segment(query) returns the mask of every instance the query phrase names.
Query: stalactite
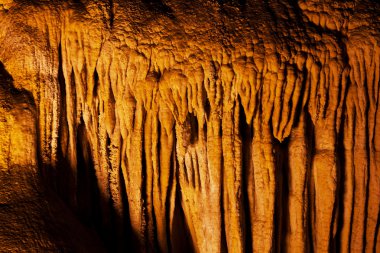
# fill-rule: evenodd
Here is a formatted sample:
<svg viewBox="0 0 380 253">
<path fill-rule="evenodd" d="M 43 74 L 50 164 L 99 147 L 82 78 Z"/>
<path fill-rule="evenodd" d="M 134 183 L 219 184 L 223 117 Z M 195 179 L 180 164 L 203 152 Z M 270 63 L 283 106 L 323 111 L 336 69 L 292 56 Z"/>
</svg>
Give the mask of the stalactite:
<svg viewBox="0 0 380 253">
<path fill-rule="evenodd" d="M 0 145 L 0 171 L 7 171 L 16 166 L 32 167 L 31 174 L 40 182 L 37 167 L 48 188 L 60 195 L 74 212 L 96 229 L 109 251 L 132 249 L 139 252 L 177 252 L 189 247 L 196 252 L 268 252 L 285 250 L 291 252 L 354 252 L 358 251 L 373 252 L 379 248 L 380 167 L 380 61 L 378 4 L 368 1 L 330 3 L 318 1 L 196 1 L 190 5 L 185 1 L 139 1 L 135 3 L 113 0 L 109 1 L 48 1 L 43 3 L 16 1 L 0 1 Z M 35 250 L 59 248 L 59 243 L 48 242 Z M 26 140 L 31 142 L 30 146 L 23 145 Z"/>
</svg>

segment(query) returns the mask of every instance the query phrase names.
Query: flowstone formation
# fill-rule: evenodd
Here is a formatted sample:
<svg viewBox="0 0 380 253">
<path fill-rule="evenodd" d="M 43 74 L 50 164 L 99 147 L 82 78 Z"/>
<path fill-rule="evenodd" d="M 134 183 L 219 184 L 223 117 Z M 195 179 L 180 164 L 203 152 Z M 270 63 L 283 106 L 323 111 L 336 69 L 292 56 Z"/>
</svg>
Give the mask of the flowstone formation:
<svg viewBox="0 0 380 253">
<path fill-rule="evenodd" d="M 380 200 L 380 4 L 375 1 L 336 1 L 176 0 L 18 1 L 4 0 L 0 5 L 0 252 L 275 252 L 380 252 L 379 216 Z"/>
</svg>

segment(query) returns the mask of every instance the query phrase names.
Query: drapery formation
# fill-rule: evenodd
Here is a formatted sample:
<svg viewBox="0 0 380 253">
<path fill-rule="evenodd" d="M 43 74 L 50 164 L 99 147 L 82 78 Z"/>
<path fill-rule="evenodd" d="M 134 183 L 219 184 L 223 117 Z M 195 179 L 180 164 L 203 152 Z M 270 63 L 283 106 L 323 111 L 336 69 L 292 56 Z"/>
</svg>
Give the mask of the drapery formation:
<svg viewBox="0 0 380 253">
<path fill-rule="evenodd" d="M 82 220 L 95 225 L 109 250 L 124 250 L 133 248 L 137 251 L 181 252 L 186 249 L 202 252 L 266 252 L 286 250 L 292 252 L 325 252 L 332 251 L 373 252 L 379 249 L 380 163 L 380 45 L 379 5 L 371 1 L 344 1 L 330 4 L 313 1 L 132 1 L 105 1 L 41 2 L 3 1 L 3 8 L 0 12 L 0 60 L 13 80 L 12 89 L 30 95 L 30 105 L 35 111 L 32 118 L 37 122 L 31 128 L 36 137 L 34 151 L 25 152 L 30 156 L 35 156 L 42 176 Z M 12 131 L 1 134 L 1 158 L 11 157 L 13 151 L 4 149 Z M 0 162 L 1 168 L 8 170 L 19 163 L 16 158 L 14 163 Z M 0 94 L 3 101 L 12 102 L 5 89 Z M 8 124 L 6 119 L 0 122 L 0 129 Z M 19 148 L 26 144 L 14 139 Z M 2 107 L 5 114 L 10 111 Z"/>
</svg>

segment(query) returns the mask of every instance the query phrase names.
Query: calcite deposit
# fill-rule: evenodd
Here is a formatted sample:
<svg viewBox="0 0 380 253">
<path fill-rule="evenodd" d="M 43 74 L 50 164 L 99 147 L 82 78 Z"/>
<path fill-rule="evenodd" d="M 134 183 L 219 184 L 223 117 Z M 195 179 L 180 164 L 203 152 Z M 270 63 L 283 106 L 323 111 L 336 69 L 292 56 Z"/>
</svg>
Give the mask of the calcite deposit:
<svg viewBox="0 0 380 253">
<path fill-rule="evenodd" d="M 0 252 L 7 252 L 276 252 L 380 252 L 380 3 L 368 0 L 311 1 L 269 0 L 135 0 L 65 0 L 0 0 Z"/>
</svg>

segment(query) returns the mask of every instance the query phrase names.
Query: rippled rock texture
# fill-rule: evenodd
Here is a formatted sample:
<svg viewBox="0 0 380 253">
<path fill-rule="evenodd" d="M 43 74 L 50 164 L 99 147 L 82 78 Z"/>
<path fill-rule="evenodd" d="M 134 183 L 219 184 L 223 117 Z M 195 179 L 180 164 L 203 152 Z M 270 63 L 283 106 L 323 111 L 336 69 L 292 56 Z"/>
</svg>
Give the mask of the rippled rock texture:
<svg viewBox="0 0 380 253">
<path fill-rule="evenodd" d="M 1 0 L 0 9 L 0 251 L 5 252 L 214 252 L 380 252 L 379 215 L 380 201 L 380 5 L 376 1 L 198 0 L 21 1 Z"/>
</svg>

